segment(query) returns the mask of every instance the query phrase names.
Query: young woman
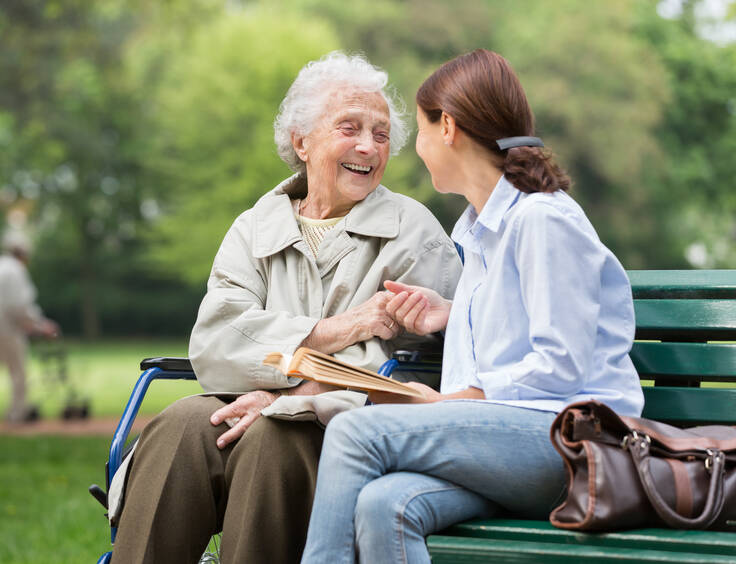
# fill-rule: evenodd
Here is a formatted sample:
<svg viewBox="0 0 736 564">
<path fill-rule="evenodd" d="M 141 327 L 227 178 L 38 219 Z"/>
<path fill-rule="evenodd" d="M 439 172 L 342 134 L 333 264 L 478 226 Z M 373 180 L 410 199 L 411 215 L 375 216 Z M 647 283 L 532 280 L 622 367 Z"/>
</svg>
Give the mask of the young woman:
<svg viewBox="0 0 736 564">
<path fill-rule="evenodd" d="M 548 440 L 549 428 L 557 412 L 576 400 L 598 399 L 625 415 L 639 415 L 644 402 L 638 378 L 629 356 L 635 325 L 630 285 L 622 265 L 600 241 L 581 208 L 565 192 L 570 182 L 534 136 L 534 118 L 520 83 L 505 58 L 486 50 L 477 50 L 444 64 L 417 91 L 418 150 L 438 191 L 463 194 L 470 204 L 455 226 L 452 237 L 464 250 L 465 266 L 452 303 L 429 289 L 387 281 L 386 287 L 396 295 L 385 308 L 407 330 L 420 335 L 444 329 L 445 341 L 441 393 L 415 383 L 425 394 L 424 404 L 371 406 L 339 415 L 327 427 L 303 562 L 429 562 L 424 536 L 461 520 L 505 511 L 532 518 L 545 518 L 564 493 L 563 463 Z M 371 398 L 376 404 L 397 400 L 384 395 Z"/>
</svg>

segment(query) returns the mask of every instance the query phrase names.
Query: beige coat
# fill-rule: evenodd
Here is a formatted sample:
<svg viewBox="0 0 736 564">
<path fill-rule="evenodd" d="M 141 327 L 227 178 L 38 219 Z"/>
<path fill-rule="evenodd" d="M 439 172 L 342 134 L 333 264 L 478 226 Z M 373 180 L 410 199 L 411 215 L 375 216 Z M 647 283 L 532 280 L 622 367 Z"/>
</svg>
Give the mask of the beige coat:
<svg viewBox="0 0 736 564">
<path fill-rule="evenodd" d="M 343 312 L 368 300 L 389 279 L 433 288 L 446 298 L 451 298 L 461 271 L 460 261 L 453 245 L 434 216 L 420 203 L 380 186 L 353 209 L 325 238 L 316 261 L 301 236 L 289 197 L 305 197 L 307 180 L 301 175 L 294 175 L 260 198 L 256 204 L 238 217 L 226 235 L 215 258 L 208 285 L 190 340 L 189 355 L 200 383 L 207 392 L 244 392 L 259 389 L 278 389 L 297 385 L 299 381 L 261 363 L 266 354 L 275 351 L 292 354 L 319 320 Z M 348 347 L 335 355 L 346 361 L 375 370 L 388 358 L 393 350 L 416 344 L 418 337 L 404 334 L 387 343 L 376 338 Z"/>
</svg>

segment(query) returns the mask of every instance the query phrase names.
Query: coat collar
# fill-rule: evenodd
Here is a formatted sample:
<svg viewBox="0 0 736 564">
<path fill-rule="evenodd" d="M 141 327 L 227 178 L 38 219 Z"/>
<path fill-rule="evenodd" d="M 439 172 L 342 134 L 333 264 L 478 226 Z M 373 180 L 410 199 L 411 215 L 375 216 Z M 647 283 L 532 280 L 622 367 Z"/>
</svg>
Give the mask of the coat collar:
<svg viewBox="0 0 736 564">
<path fill-rule="evenodd" d="M 454 241 L 464 246 L 468 244 L 466 237 L 469 233 L 472 239 L 472 230 L 476 225 L 480 225 L 484 228 L 494 233 L 498 231 L 506 214 L 518 200 L 521 193 L 502 175 L 480 213 L 478 215 L 472 205 L 468 205 L 465 211 L 460 217 L 456 223 L 451 236 Z"/>
<path fill-rule="evenodd" d="M 516 202 L 521 192 L 502 175 L 486 203 L 478 216 L 477 221 L 493 233 L 498 231 L 505 215 Z"/>
<path fill-rule="evenodd" d="M 252 209 L 254 217 L 253 226 L 253 254 L 255 258 L 263 258 L 275 254 L 302 239 L 291 204 L 291 198 L 305 198 L 307 191 L 306 175 L 296 174 L 285 180 L 258 200 Z M 344 231 L 359 235 L 383 238 L 395 238 L 399 232 L 399 213 L 394 194 L 380 184 L 376 189 L 350 210 L 344 221 Z"/>
</svg>

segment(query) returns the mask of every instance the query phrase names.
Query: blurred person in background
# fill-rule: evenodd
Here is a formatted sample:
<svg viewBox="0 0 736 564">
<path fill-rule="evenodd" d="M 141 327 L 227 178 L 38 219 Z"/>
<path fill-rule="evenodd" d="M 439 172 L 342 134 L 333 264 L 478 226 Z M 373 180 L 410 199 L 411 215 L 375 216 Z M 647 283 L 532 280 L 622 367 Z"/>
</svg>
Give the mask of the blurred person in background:
<svg viewBox="0 0 736 564">
<path fill-rule="evenodd" d="M 0 361 L 6 365 L 11 379 L 12 395 L 10 406 L 6 417 L 9 422 L 24 422 L 36 420 L 39 415 L 37 407 L 27 403 L 26 368 L 28 336 L 32 334 L 54 339 L 58 334 L 58 327 L 56 323 L 46 318 L 36 303 L 36 290 L 32 282 L 27 269 L 31 248 L 30 241 L 21 231 L 9 230 L 4 234 L 2 242 L 3 254 L 0 258 Z"/>
<path fill-rule="evenodd" d="M 145 427 L 132 459 L 129 481 L 112 558 L 112 563 L 197 563 L 212 534 L 222 531 L 221 562 L 299 562 L 305 539 L 323 433 L 322 426 L 335 412 L 365 404 L 365 395 L 287 376 L 261 362 L 272 350 L 290 354 L 302 345 L 376 371 L 394 350 L 431 342 L 433 337 L 417 337 L 401 331 L 384 309 L 392 294 L 382 290 L 385 279 L 429 286 L 446 298 L 452 297 L 461 269 L 458 253 L 439 223 L 424 206 L 379 184 L 390 155 L 398 152 L 409 134 L 394 100 L 386 93 L 387 75 L 360 56 L 333 53 L 304 66 L 288 91 L 274 125 L 278 154 L 295 172 L 236 219 L 217 253 L 190 342 L 189 353 L 196 376 L 208 394 L 178 400 Z"/>
</svg>

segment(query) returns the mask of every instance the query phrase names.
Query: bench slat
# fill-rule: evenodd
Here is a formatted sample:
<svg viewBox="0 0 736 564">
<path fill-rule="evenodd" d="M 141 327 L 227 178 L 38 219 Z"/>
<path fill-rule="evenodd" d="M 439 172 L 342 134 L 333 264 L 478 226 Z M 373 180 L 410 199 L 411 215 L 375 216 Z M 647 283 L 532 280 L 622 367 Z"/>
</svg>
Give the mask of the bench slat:
<svg viewBox="0 0 736 564">
<path fill-rule="evenodd" d="M 670 376 L 687 376 L 701 380 L 736 381 L 736 344 L 672 343 L 648 342 L 635 342 L 631 352 L 631 357 L 639 374 L 642 379 L 653 379 L 657 376 L 665 375 Z"/>
<path fill-rule="evenodd" d="M 455 564 L 499 562 L 522 564 L 569 564 L 570 562 L 594 564 L 605 563 L 625 563 L 634 564 L 650 562 L 683 564 L 706 563 L 734 563 L 734 555 L 705 554 L 613 547 L 603 547 L 591 545 L 571 545 L 556 543 L 531 542 L 521 542 L 513 540 L 496 540 L 432 535 L 427 538 L 427 544 L 433 564 Z"/>
<path fill-rule="evenodd" d="M 633 531 L 588 534 L 555 528 L 547 521 L 538 521 L 514 519 L 494 519 L 469 521 L 451 527 L 441 533 L 450 536 L 540 542 L 553 542 L 557 543 L 636 548 L 638 549 L 720 554 L 727 555 L 736 555 L 736 537 L 728 532 L 660 529 L 640 529 Z"/>
<path fill-rule="evenodd" d="M 718 298 L 723 299 L 736 298 L 736 270 L 687 270 L 673 271 L 631 270 L 627 271 L 632 287 L 634 298 Z"/>
<path fill-rule="evenodd" d="M 736 340 L 736 300 L 671 300 L 639 299 L 634 302 L 636 321 L 636 339 L 642 339 L 696 341 L 729 341 Z"/>
<path fill-rule="evenodd" d="M 646 418 L 693 425 L 703 422 L 726 424 L 736 424 L 736 389 L 712 388 L 700 388 L 652 387 L 648 386 L 643 388 L 645 400 L 644 412 L 642 416 Z"/>
</svg>

